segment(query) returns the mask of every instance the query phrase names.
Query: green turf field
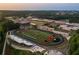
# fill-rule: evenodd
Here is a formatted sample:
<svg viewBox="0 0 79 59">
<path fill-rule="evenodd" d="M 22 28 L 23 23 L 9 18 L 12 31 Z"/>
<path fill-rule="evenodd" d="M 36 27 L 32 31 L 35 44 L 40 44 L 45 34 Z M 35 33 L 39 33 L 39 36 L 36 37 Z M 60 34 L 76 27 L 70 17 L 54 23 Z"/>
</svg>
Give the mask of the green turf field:
<svg viewBox="0 0 79 59">
<path fill-rule="evenodd" d="M 52 33 L 42 31 L 33 29 L 31 29 L 25 32 L 21 32 L 22 35 L 27 36 L 33 38 L 32 40 L 38 43 L 44 44 L 45 42 L 45 40 L 47 40 L 49 35 L 52 35 Z"/>
</svg>

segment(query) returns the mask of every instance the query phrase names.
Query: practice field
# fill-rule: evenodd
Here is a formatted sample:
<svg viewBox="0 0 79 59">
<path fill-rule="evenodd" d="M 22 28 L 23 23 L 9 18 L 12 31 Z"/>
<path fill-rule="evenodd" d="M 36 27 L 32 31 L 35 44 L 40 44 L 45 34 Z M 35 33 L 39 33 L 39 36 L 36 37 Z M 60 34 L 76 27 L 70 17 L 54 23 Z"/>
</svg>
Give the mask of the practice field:
<svg viewBox="0 0 79 59">
<path fill-rule="evenodd" d="M 34 41 L 41 44 L 46 44 L 45 41 L 46 40 L 48 39 L 48 36 L 54 34 L 52 33 L 51 33 L 39 30 L 31 29 L 28 30 L 24 32 L 21 32 L 22 35 L 33 38 L 32 41 Z"/>
</svg>

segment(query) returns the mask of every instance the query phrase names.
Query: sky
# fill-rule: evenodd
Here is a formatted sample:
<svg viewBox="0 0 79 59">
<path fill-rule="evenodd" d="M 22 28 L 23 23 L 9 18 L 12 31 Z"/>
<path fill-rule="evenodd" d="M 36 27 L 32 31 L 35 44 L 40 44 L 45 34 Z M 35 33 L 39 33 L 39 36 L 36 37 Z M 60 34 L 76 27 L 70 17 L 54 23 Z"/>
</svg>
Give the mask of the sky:
<svg viewBox="0 0 79 59">
<path fill-rule="evenodd" d="M 0 3 L 0 10 L 79 10 L 79 3 Z"/>
</svg>

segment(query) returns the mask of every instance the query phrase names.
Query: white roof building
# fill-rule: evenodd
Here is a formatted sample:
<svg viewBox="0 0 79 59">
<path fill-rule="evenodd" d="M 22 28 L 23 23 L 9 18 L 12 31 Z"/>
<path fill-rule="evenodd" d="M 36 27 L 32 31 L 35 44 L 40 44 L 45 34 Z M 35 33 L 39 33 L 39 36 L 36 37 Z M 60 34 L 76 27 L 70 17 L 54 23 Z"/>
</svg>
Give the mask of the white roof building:
<svg viewBox="0 0 79 59">
<path fill-rule="evenodd" d="M 25 40 L 25 39 L 18 37 L 14 35 L 9 35 L 9 39 L 10 38 L 15 41 L 19 43 L 22 43 L 26 45 L 34 45 L 30 42 Z"/>
</svg>

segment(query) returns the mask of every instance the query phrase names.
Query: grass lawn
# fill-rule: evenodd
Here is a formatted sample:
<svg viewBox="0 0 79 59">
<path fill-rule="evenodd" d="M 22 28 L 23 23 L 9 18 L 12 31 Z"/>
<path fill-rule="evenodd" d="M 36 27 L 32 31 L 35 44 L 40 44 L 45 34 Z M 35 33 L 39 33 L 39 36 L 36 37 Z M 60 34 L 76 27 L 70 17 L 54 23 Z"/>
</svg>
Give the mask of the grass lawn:
<svg viewBox="0 0 79 59">
<path fill-rule="evenodd" d="M 21 32 L 22 35 L 27 36 L 33 38 L 32 40 L 38 43 L 43 44 L 45 43 L 45 40 L 47 40 L 49 35 L 52 35 L 52 33 L 42 31 L 33 29 L 29 29 L 31 30 L 27 30 L 26 32 Z"/>
</svg>

